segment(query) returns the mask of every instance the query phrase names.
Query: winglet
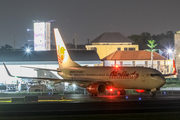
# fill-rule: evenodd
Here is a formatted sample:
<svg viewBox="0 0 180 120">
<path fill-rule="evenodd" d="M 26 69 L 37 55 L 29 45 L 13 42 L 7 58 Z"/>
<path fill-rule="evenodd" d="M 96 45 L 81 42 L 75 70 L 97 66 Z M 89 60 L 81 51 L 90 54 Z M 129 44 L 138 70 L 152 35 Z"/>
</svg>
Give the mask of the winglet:
<svg viewBox="0 0 180 120">
<path fill-rule="evenodd" d="M 173 74 L 177 74 L 175 63 L 174 59 L 173 62 Z"/>
<path fill-rule="evenodd" d="M 6 70 L 8 75 L 12 77 L 16 77 L 12 75 L 11 75 L 4 62 L 3 64 Z"/>
</svg>

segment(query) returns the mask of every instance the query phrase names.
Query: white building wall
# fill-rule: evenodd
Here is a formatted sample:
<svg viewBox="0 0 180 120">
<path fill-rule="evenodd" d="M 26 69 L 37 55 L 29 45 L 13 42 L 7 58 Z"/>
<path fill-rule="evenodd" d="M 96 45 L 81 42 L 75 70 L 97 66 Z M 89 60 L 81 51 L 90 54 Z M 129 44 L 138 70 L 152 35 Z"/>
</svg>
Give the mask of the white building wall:
<svg viewBox="0 0 180 120">
<path fill-rule="evenodd" d="M 154 65 L 153 63 L 153 68 L 158 70 L 164 74 L 167 74 L 172 72 L 172 61 L 168 61 L 170 62 L 162 60 L 160 61 L 155 60 L 153 61 Z M 144 60 L 134 61 L 122 61 L 117 60 L 116 63 L 116 65 L 119 65 L 121 61 L 123 63 L 122 65 L 125 66 L 134 66 L 134 63 L 132 62 L 135 62 L 135 66 L 137 66 L 146 67 L 146 63 L 148 64 L 147 67 L 151 67 L 151 60 L 145 61 L 147 60 L 142 61 Z M 106 60 L 105 62 L 104 60 L 104 66 L 114 66 L 115 64 L 115 59 L 114 61 L 110 61 Z"/>
</svg>

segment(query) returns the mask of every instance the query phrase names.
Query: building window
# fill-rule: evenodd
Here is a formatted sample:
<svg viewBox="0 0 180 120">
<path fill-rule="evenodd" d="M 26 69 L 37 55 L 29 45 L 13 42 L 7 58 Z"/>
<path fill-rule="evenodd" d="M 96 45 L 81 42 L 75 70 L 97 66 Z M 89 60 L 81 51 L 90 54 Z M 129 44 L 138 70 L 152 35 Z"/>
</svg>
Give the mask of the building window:
<svg viewBox="0 0 180 120">
<path fill-rule="evenodd" d="M 157 70 L 160 70 L 160 61 L 157 61 Z"/>
<path fill-rule="evenodd" d="M 169 73 L 169 66 L 167 64 L 167 73 Z"/>
<path fill-rule="evenodd" d="M 148 61 L 145 61 L 145 67 L 148 67 Z"/>
<path fill-rule="evenodd" d="M 178 69 L 178 74 L 180 74 L 180 69 Z"/>
<path fill-rule="evenodd" d="M 97 48 L 95 47 L 91 47 L 91 50 L 95 50 L 97 53 Z"/>
<path fill-rule="evenodd" d="M 135 48 L 129 48 L 129 50 L 135 50 Z"/>
<path fill-rule="evenodd" d="M 120 49 L 122 48 L 117 48 L 118 51 L 122 50 Z"/>
<path fill-rule="evenodd" d="M 127 51 L 127 48 L 124 48 L 124 51 Z"/>
<path fill-rule="evenodd" d="M 120 61 L 120 66 L 123 66 L 123 61 Z"/>
<path fill-rule="evenodd" d="M 132 61 L 132 65 L 135 66 L 135 61 Z"/>
</svg>

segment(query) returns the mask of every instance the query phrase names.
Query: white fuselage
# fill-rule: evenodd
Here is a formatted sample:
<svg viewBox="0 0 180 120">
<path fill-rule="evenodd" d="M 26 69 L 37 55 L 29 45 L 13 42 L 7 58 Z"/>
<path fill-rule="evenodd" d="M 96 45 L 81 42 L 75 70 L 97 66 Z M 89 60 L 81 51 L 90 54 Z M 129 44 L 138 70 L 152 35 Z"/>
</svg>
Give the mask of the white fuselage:
<svg viewBox="0 0 180 120">
<path fill-rule="evenodd" d="M 62 69 L 62 71 L 63 72 L 59 73 L 62 77 L 66 79 L 81 80 L 89 80 L 93 82 L 106 82 L 108 81 L 112 83 L 116 88 L 131 89 L 143 89 L 150 90 L 154 88 L 158 88 L 162 87 L 165 83 L 165 79 L 162 75 L 156 76 L 151 76 L 151 74 L 161 74 L 160 72 L 156 70 L 151 68 L 139 67 L 117 67 L 119 68 L 113 67 L 70 67 L 66 69 Z"/>
</svg>

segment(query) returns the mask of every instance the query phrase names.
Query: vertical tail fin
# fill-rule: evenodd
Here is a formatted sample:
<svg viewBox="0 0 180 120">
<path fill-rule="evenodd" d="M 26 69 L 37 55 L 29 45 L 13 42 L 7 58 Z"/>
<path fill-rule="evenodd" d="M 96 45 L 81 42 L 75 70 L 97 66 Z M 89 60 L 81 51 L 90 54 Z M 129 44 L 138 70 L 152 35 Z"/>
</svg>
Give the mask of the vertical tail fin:
<svg viewBox="0 0 180 120">
<path fill-rule="evenodd" d="M 54 28 L 54 32 L 56 47 L 57 54 L 58 60 L 59 68 L 65 68 L 75 66 L 73 67 L 77 66 L 81 66 L 80 65 L 71 60 L 71 59 L 68 52 L 66 47 L 60 34 L 59 30 L 56 28 Z"/>
</svg>

